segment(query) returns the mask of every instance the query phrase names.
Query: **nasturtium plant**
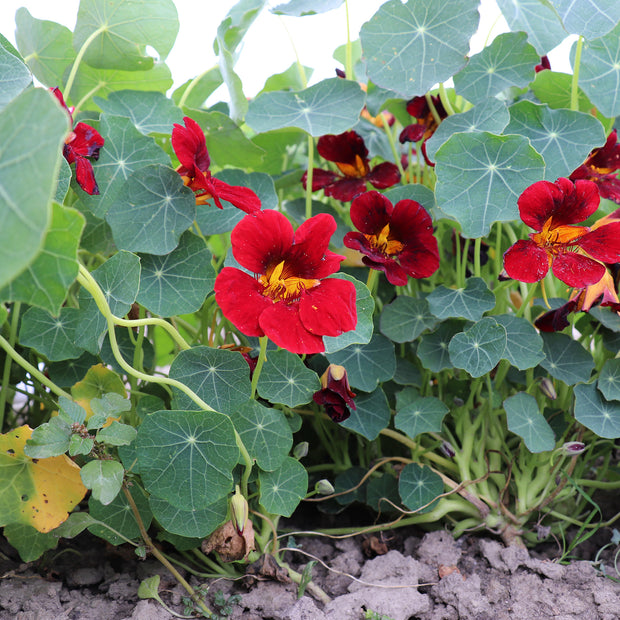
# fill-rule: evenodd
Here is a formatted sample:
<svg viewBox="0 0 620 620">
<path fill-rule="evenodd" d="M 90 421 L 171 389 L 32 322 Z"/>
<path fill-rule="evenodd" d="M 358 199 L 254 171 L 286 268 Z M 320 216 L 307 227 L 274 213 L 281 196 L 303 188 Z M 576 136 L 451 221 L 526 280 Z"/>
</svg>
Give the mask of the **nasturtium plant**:
<svg viewBox="0 0 620 620">
<path fill-rule="evenodd" d="M 321 509 L 302 512 L 315 533 L 324 531 L 323 512 L 348 525 L 330 531 L 354 535 L 369 524 L 387 528 L 431 524 L 455 534 L 487 527 L 507 543 L 532 544 L 590 534 L 600 518 L 593 492 L 620 488 L 615 441 L 620 437 L 620 296 L 620 171 L 618 54 L 620 23 L 617 2 L 497 1 L 509 31 L 478 32 L 485 45 L 469 51 L 480 22 L 479 0 L 382 0 L 358 33 L 341 32 L 330 77 L 309 82 L 313 69 L 296 62 L 273 74 L 258 93 L 250 93 L 237 65 L 246 35 L 268 3 L 263 0 L 241 0 L 229 9 L 212 44 L 218 62 L 179 86 L 166 62 L 180 28 L 174 1 L 80 0 L 74 30 L 18 9 L 15 44 L 0 35 L 0 526 L 26 562 L 86 529 L 114 545 L 133 544 L 172 568 L 167 556 L 182 551 L 194 574 L 218 569 L 233 576 L 268 552 L 282 565 L 279 531 L 308 499 Z M 270 10 L 286 20 L 334 10 L 360 11 L 355 2 L 291 0 Z M 551 51 L 570 34 L 577 35 L 565 69 Z M 237 536 L 245 549 L 233 557 L 219 545 Z M 183 584 L 205 617 L 212 613 L 187 582 Z M 331 43 L 317 31 L 316 46 Z M 154 540 L 168 542 L 166 556 Z"/>
</svg>

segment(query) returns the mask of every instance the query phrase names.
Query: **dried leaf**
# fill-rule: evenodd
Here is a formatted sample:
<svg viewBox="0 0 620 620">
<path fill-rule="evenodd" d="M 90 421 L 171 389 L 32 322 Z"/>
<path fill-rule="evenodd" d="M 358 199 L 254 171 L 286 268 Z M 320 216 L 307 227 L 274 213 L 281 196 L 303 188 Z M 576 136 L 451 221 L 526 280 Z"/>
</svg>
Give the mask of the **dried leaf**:
<svg viewBox="0 0 620 620">
<path fill-rule="evenodd" d="M 246 522 L 242 535 L 238 533 L 232 521 L 228 521 L 213 532 L 209 538 L 203 541 L 202 546 L 202 551 L 206 554 L 217 552 L 221 560 L 225 562 L 229 562 L 237 560 L 246 559 L 250 552 L 254 550 L 255 546 L 254 541 L 254 534 L 252 522 L 248 519 Z"/>
</svg>

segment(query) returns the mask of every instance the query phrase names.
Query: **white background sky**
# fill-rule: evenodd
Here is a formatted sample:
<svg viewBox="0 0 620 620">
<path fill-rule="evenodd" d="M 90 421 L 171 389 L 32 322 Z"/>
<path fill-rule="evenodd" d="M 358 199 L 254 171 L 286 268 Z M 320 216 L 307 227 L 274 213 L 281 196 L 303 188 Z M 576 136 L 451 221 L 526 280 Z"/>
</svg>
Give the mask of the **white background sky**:
<svg viewBox="0 0 620 620">
<path fill-rule="evenodd" d="M 265 9 L 248 31 L 235 69 L 241 78 L 246 96 L 253 96 L 260 90 L 268 77 L 289 67 L 295 60 L 291 39 L 303 64 L 315 69 L 310 84 L 334 76 L 337 64 L 332 57 L 334 49 L 346 42 L 346 15 L 344 6 L 320 15 L 299 18 L 276 16 Z M 174 47 L 167 60 L 176 86 L 201 73 L 217 63 L 212 46 L 219 25 L 236 0 L 175 0 L 180 22 L 180 30 Z M 25 6 L 35 18 L 57 21 L 73 30 L 80 0 L 0 0 L 0 32 L 15 44 L 15 13 L 19 7 Z M 480 30 L 472 42 L 472 54 L 481 50 L 488 36 L 488 43 L 495 36 L 508 29 L 506 23 L 493 0 L 482 0 Z M 349 0 L 351 40 L 358 38 L 360 28 L 386 0 Z M 559 52 L 550 55 L 553 69 L 570 72 L 567 57 L 568 44 Z M 285 0 L 271 0 L 270 6 L 281 4 Z"/>
</svg>

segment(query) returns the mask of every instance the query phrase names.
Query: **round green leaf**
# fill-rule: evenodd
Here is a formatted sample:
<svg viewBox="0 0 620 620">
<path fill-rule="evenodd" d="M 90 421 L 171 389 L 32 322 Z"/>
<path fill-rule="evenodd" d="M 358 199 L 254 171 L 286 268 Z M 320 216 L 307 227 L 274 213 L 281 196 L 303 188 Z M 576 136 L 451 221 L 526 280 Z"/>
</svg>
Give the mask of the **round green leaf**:
<svg viewBox="0 0 620 620">
<path fill-rule="evenodd" d="M 326 134 L 338 134 L 347 130 L 356 123 L 364 104 L 365 95 L 357 83 L 339 78 L 330 78 L 303 90 L 294 92 L 279 91 L 263 93 L 251 102 L 245 121 L 255 131 L 259 133 L 287 127 L 297 127 L 316 137 Z"/>
<path fill-rule="evenodd" d="M 249 366 L 241 354 L 236 352 L 200 346 L 180 352 L 171 365 L 169 376 L 183 383 L 192 390 L 203 400 L 215 409 L 231 415 L 238 407 L 246 402 L 250 397 L 251 390 Z M 188 396 L 176 390 L 175 400 L 180 405 L 191 409 L 198 406 Z"/>
<path fill-rule="evenodd" d="M 400 343 L 413 341 L 423 332 L 428 329 L 432 329 L 437 322 L 436 318 L 431 314 L 428 302 L 423 298 L 417 299 L 400 295 L 392 302 L 384 307 L 380 317 L 380 331 L 394 342 Z"/>
<path fill-rule="evenodd" d="M 598 389 L 607 400 L 620 400 L 620 359 L 610 359 L 605 362 L 598 379 L 597 384 Z"/>
<path fill-rule="evenodd" d="M 406 97 L 423 94 L 435 85 L 448 79 L 464 65 L 469 49 L 469 42 L 478 27 L 479 17 L 477 0 L 460 0 L 449 3 L 438 3 L 433 0 L 410 0 L 404 3 L 399 0 L 390 0 L 383 4 L 374 16 L 362 26 L 360 34 L 368 75 L 374 84 L 396 91 Z"/>
<path fill-rule="evenodd" d="M 377 388 L 372 392 L 368 394 L 358 394 L 355 399 L 356 409 L 351 411 L 351 416 L 340 424 L 341 426 L 358 433 L 371 441 L 375 439 L 383 429 L 387 427 L 390 421 L 390 409 L 385 394 L 381 388 Z"/>
<path fill-rule="evenodd" d="M 480 278 L 468 278 L 465 288 L 450 289 L 439 285 L 427 298 L 430 311 L 434 316 L 440 319 L 451 318 L 463 318 L 473 321 L 479 320 L 484 313 L 494 308 L 496 301 L 494 294 L 490 291 L 486 283 Z"/>
<path fill-rule="evenodd" d="M 574 411 L 576 420 L 601 437 L 613 439 L 620 437 L 620 403 L 616 401 L 609 401 L 605 400 L 594 384 L 580 384 L 574 387 L 575 399 L 575 404 Z"/>
<path fill-rule="evenodd" d="M 479 377 L 489 372 L 497 365 L 504 354 L 507 339 L 504 327 L 491 318 L 487 317 L 482 319 L 464 331 L 455 335 L 450 342 L 449 347 L 450 358 L 455 367 L 465 369 L 472 377 Z"/>
<path fill-rule="evenodd" d="M 553 431 L 545 418 L 540 412 L 535 398 L 524 392 L 520 392 L 504 400 L 503 405 L 506 412 L 508 429 L 521 437 L 530 452 L 535 453 L 553 450 L 555 446 L 555 439 Z"/>
<path fill-rule="evenodd" d="M 187 230 L 181 237 L 178 246 L 170 253 L 162 256 L 147 254 L 140 255 L 141 267 L 140 289 L 136 300 L 155 314 L 166 317 L 189 313 L 199 310 L 206 297 L 213 289 L 215 274 L 211 261 L 212 256 L 204 240 Z"/>
<path fill-rule="evenodd" d="M 87 463 L 81 468 L 80 475 L 85 486 L 91 490 L 92 494 L 92 498 L 104 505 L 110 504 L 119 493 L 122 485 L 124 472 L 123 466 L 120 462 L 111 460 L 94 460 Z"/>
<path fill-rule="evenodd" d="M 403 504 L 410 510 L 418 512 L 420 514 L 428 512 L 434 508 L 437 503 L 432 501 L 443 493 L 444 487 L 443 483 L 439 475 L 430 470 L 430 468 L 421 466 L 416 463 L 410 463 L 405 466 L 401 472 L 399 480 L 399 491 Z"/>
<path fill-rule="evenodd" d="M 523 318 L 507 314 L 503 315 L 495 315 L 493 318 L 506 329 L 507 338 L 507 342 L 504 354 L 504 359 L 508 360 L 511 365 L 515 366 L 520 370 L 536 367 L 545 357 L 543 350 L 543 342 L 541 336 L 531 323 Z"/>
<path fill-rule="evenodd" d="M 614 0 L 581 0 L 577 3 L 573 0 L 551 0 L 551 3 L 557 11 L 568 33 L 581 35 L 588 40 L 596 39 L 605 35 L 620 22 L 620 5 Z"/>
<path fill-rule="evenodd" d="M 304 466 L 292 457 L 287 457 L 279 469 L 271 472 L 259 471 L 260 495 L 260 504 L 270 513 L 290 517 L 307 492 L 308 484 L 308 476 Z"/>
<path fill-rule="evenodd" d="M 196 216 L 195 198 L 192 191 L 183 185 L 180 175 L 169 167 L 159 164 L 141 168 L 130 175 L 119 191 L 114 202 L 105 216 L 111 228 L 116 246 L 121 249 L 158 255 L 167 254 L 177 246 L 182 233 L 190 227 Z"/>
<path fill-rule="evenodd" d="M 203 509 L 229 493 L 233 483 L 232 471 L 238 461 L 239 453 L 232 424 L 227 416 L 215 412 L 195 411 L 159 411 L 147 415 L 138 429 L 136 444 L 138 464 L 146 489 L 152 494 L 165 500 L 181 510 Z"/>
<path fill-rule="evenodd" d="M 462 331 L 464 321 L 450 319 L 441 323 L 437 329 L 433 332 L 422 336 L 417 349 L 417 354 L 423 366 L 433 372 L 437 372 L 452 367 L 449 352 L 449 344 L 454 335 Z"/>
<path fill-rule="evenodd" d="M 417 397 L 412 400 L 404 407 L 397 411 L 395 418 L 395 427 L 407 434 L 412 439 L 421 433 L 426 432 L 441 432 L 443 419 L 449 410 L 447 406 L 440 400 L 434 397 Z"/>
<path fill-rule="evenodd" d="M 202 509 L 181 510 L 161 498 L 151 495 L 149 499 L 149 505 L 154 517 L 161 526 L 167 531 L 181 536 L 203 538 L 212 533 L 226 518 L 228 507 L 228 497 L 223 497 Z"/>
<path fill-rule="evenodd" d="M 591 355 L 583 346 L 566 334 L 558 333 L 542 333 L 545 357 L 539 364 L 553 377 L 569 385 L 573 385 L 579 382 L 584 382 L 589 380 L 591 373 L 594 368 L 594 362 Z"/>
<path fill-rule="evenodd" d="M 254 400 L 250 400 L 245 404 L 239 407 L 231 417 L 234 425 L 251 457 L 256 460 L 257 465 L 263 470 L 272 471 L 280 467 L 289 452 L 293 442 L 292 433 L 283 413 L 276 409 L 265 407 Z"/>
<path fill-rule="evenodd" d="M 278 403 L 293 407 L 307 403 L 312 400 L 313 394 L 321 388 L 317 374 L 306 367 L 298 356 L 285 350 L 269 352 L 258 382 L 257 389 L 261 397 L 273 403 Z"/>
<path fill-rule="evenodd" d="M 437 150 L 435 171 L 437 176 L 436 196 L 440 209 L 460 223 L 464 237 L 474 238 L 488 235 L 492 224 L 496 221 L 510 221 L 518 218 L 517 199 L 528 186 L 541 179 L 544 173 L 544 160 L 529 143 L 527 138 L 515 135 L 499 136 L 486 132 L 476 133 L 459 133 L 452 136 Z"/>
</svg>

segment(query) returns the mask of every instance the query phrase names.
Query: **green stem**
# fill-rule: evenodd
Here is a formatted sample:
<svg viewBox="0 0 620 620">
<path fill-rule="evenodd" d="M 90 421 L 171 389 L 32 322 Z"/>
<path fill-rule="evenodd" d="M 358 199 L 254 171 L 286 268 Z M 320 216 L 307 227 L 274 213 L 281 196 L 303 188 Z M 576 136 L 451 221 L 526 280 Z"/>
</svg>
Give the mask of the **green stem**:
<svg viewBox="0 0 620 620">
<path fill-rule="evenodd" d="M 268 342 L 268 338 L 266 335 L 259 338 L 260 347 L 259 352 L 257 363 L 252 376 L 251 389 L 251 394 L 250 398 L 252 399 L 255 397 L 257 384 L 261 373 L 264 362 L 266 359 L 266 351 Z"/>
<path fill-rule="evenodd" d="M 96 93 L 103 87 L 103 83 L 99 83 L 85 94 L 75 106 L 75 110 L 81 110 L 86 102 Z"/>
<path fill-rule="evenodd" d="M 481 237 L 475 238 L 474 259 L 474 276 L 480 278 L 481 276 L 481 256 L 480 258 L 481 250 L 481 244 L 482 240 Z"/>
<path fill-rule="evenodd" d="M 349 9 L 348 0 L 345 0 L 346 29 L 346 36 L 345 59 L 345 75 L 348 80 L 354 80 L 352 56 L 352 44 L 350 34 L 350 28 Z"/>
<path fill-rule="evenodd" d="M 194 78 L 189 84 L 183 93 L 180 100 L 179 99 L 178 107 L 182 109 L 186 102 L 193 89 L 197 86 L 202 78 L 214 68 L 213 67 L 206 70 Z"/>
<path fill-rule="evenodd" d="M 252 459 L 249 454 L 238 432 L 235 429 L 235 437 L 236 443 L 241 453 L 245 465 L 243 474 L 241 478 L 241 491 L 244 497 L 248 497 L 248 484 L 253 465 Z"/>
<path fill-rule="evenodd" d="M 537 289 L 537 283 L 533 283 L 529 288 L 526 297 L 522 299 L 521 306 L 515 311 L 515 316 L 519 317 L 523 316 L 523 315 L 528 308 L 530 302 L 533 298 Z"/>
<path fill-rule="evenodd" d="M 65 100 L 69 100 L 71 90 L 80 64 L 85 53 L 92 42 L 101 34 L 107 30 L 108 26 L 107 24 L 103 24 L 91 34 L 84 43 L 78 53 L 72 67 L 65 86 L 64 95 Z"/>
<path fill-rule="evenodd" d="M 312 215 L 312 190 L 313 178 L 314 156 L 314 142 L 312 136 L 309 134 L 307 144 L 308 153 L 307 162 L 307 172 L 305 198 L 305 216 L 308 220 Z"/>
<path fill-rule="evenodd" d="M 0 387 L 0 433 L 2 432 L 4 421 L 4 415 L 9 394 L 11 366 L 12 366 L 12 357 L 6 356 L 3 372 L 2 383 Z M 15 302 L 11 311 L 11 319 L 9 335 L 9 345 L 13 349 L 17 338 L 17 331 L 21 306 L 20 302 Z"/>
<path fill-rule="evenodd" d="M 584 41 L 583 36 L 580 35 L 576 43 L 573 73 L 571 85 L 571 96 L 570 109 L 574 111 L 579 111 L 579 93 L 578 86 L 581 55 Z"/>
<path fill-rule="evenodd" d="M 389 143 L 394 159 L 395 163 L 398 168 L 401 175 L 401 179 L 405 180 L 404 179 L 404 171 L 400 160 L 400 156 L 398 151 L 396 147 L 395 140 L 388 122 L 384 114 L 380 110 L 378 115 L 382 122 L 383 127 Z"/>
<path fill-rule="evenodd" d="M 442 82 L 439 87 L 439 96 L 444 108 L 448 115 L 454 115 L 455 113 L 454 109 L 453 109 L 447 94 L 445 87 Z"/>
<path fill-rule="evenodd" d="M 435 122 L 439 125 L 441 123 L 441 119 L 432 100 L 432 98 L 430 92 L 425 93 L 425 98 Z"/>
</svg>

